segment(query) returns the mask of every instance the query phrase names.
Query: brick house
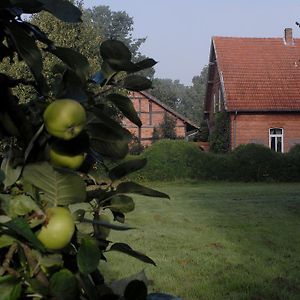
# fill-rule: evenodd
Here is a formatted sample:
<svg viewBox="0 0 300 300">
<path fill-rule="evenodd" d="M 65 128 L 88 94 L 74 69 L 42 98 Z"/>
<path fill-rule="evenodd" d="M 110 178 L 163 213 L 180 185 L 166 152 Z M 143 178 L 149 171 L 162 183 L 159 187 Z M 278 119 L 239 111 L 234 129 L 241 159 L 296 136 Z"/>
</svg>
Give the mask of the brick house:
<svg viewBox="0 0 300 300">
<path fill-rule="evenodd" d="M 145 146 L 152 143 L 152 137 L 154 128 L 159 126 L 163 121 L 165 113 L 176 120 L 176 125 L 175 130 L 177 138 L 185 138 L 189 133 L 194 131 L 198 129 L 198 128 L 195 124 L 160 101 L 156 98 L 149 94 L 148 92 L 143 91 L 141 92 L 132 92 L 129 97 L 130 97 L 137 112 L 143 124 L 141 128 L 139 128 L 134 124 L 127 119 L 123 119 L 123 124 L 133 135 L 137 137 L 141 144 Z"/>
<path fill-rule="evenodd" d="M 292 29 L 286 28 L 282 38 L 249 38 L 227 37 L 213 37 L 210 52 L 208 76 L 205 104 L 205 113 L 211 133 L 214 127 L 214 117 L 217 112 L 224 111 L 230 113 L 230 144 L 232 150 L 241 144 L 254 143 L 262 144 L 278 152 L 288 152 L 293 145 L 300 144 L 300 39 L 294 39 L 292 35 Z"/>
</svg>

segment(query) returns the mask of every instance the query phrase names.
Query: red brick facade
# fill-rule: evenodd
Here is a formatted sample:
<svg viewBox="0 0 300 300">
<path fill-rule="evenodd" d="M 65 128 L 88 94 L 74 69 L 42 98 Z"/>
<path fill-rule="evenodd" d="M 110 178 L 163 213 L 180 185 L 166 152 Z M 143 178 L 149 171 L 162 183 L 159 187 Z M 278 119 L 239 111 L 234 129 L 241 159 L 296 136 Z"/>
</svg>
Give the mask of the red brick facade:
<svg viewBox="0 0 300 300">
<path fill-rule="evenodd" d="M 148 145 L 152 143 L 153 130 L 156 126 L 157 129 L 163 121 L 165 113 L 176 120 L 176 125 L 175 129 L 177 138 L 182 138 L 186 137 L 188 130 L 196 129 L 195 125 L 190 122 L 185 118 L 149 94 L 145 92 L 132 92 L 130 96 L 132 100 L 134 106 L 143 124 L 141 128 L 139 128 L 134 124 L 127 119 L 122 120 L 124 125 L 132 134 L 138 138 L 143 145 Z"/>
<path fill-rule="evenodd" d="M 272 128 L 276 128 L 283 129 L 283 152 L 288 152 L 290 148 L 296 144 L 300 144 L 300 114 L 291 113 L 283 114 L 254 114 L 239 113 L 235 114 L 231 114 L 231 144 L 232 148 L 234 148 L 241 144 L 253 143 L 262 144 L 268 147 L 270 146 L 270 134 L 269 130 Z"/>
</svg>

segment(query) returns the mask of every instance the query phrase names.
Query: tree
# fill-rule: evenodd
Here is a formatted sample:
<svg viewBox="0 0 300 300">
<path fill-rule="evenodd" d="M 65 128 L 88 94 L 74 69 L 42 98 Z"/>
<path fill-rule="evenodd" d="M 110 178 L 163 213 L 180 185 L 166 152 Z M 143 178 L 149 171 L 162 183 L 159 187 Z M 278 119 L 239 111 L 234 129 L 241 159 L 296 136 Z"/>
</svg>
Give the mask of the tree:
<svg viewBox="0 0 300 300">
<path fill-rule="evenodd" d="M 140 49 L 141 45 L 146 41 L 146 38 L 133 38 L 134 20 L 124 11 L 112 11 L 108 6 L 100 5 L 84 11 L 84 18 L 91 21 L 94 29 L 98 32 L 99 35 L 104 37 L 104 39 L 116 39 L 122 41 L 130 50 L 133 56 L 133 61 L 136 62 L 147 58 L 141 54 Z M 148 69 L 140 71 L 141 74 L 150 78 L 153 78 L 155 72 L 153 68 L 148 68 Z"/>
<path fill-rule="evenodd" d="M 129 230 L 130 226 L 113 222 L 125 223 L 125 214 L 135 209 L 133 199 L 126 194 L 133 193 L 149 196 L 168 198 L 165 194 L 132 182 L 120 181 L 124 176 L 143 167 L 146 163 L 145 159 L 131 160 L 108 169 L 105 164 L 105 158 L 112 160 L 123 158 L 128 152 L 128 145 L 131 136 L 129 132 L 105 113 L 106 106 L 111 103 L 136 125 L 141 127 L 141 122 L 129 98 L 118 92 L 124 90 L 139 91 L 151 87 L 151 81 L 134 73 L 155 64 L 151 58 L 134 64 L 129 50 L 121 41 L 109 40 L 100 44 L 101 66 L 94 84 L 99 84 L 100 94 L 90 89 L 91 82 L 88 59 L 76 50 L 58 46 L 37 26 L 22 19 L 22 14 L 49 12 L 61 21 L 73 23 L 80 22 L 82 12 L 70 2 L 62 0 L 51 1 L 25 0 L 11 1 L 7 0 L 0 3 L 0 59 L 23 60 L 32 75 L 30 79 L 22 77 L 15 78 L 1 71 L 0 76 L 0 137 L 5 150 L 1 165 L 0 178 L 0 288 L 2 297 L 6 299 L 32 298 L 57 299 L 123 299 L 123 295 L 117 295 L 107 285 L 98 267 L 99 259 L 105 259 L 106 251 L 119 251 L 151 264 L 155 264 L 153 260 L 124 243 L 114 243 L 107 240 L 108 230 Z M 59 80 L 60 96 L 68 95 L 68 99 L 59 99 L 50 94 L 47 78 L 43 72 L 43 54 L 50 53 L 64 63 L 65 71 Z M 85 159 L 78 170 L 61 165 L 57 167 L 48 155 L 54 143 L 56 153 L 64 160 L 83 152 Z M 133 281 L 125 288 L 125 299 L 133 294 L 140 299 L 146 299 L 147 289 L 142 282 Z M 32 86 L 37 96 L 22 104 L 12 89 L 20 84 Z M 97 163 L 107 174 L 108 182 L 97 182 L 91 174 Z M 115 219 L 107 221 L 103 214 L 104 210 L 110 210 Z M 78 91 L 83 91 L 87 97 L 78 97 Z"/>
<path fill-rule="evenodd" d="M 165 113 L 163 121 L 159 126 L 161 137 L 161 138 L 166 139 L 176 139 L 176 137 L 177 137 L 175 128 L 176 126 L 176 119 L 173 117 Z"/>
<path fill-rule="evenodd" d="M 202 70 L 200 76 L 194 76 L 192 81 L 193 85 L 191 86 L 186 86 L 178 80 L 164 79 L 155 78 L 153 81 L 153 89 L 151 90 L 151 94 L 172 108 L 176 110 L 200 126 L 200 124 L 203 118 L 203 107 L 205 95 L 206 86 L 207 78 L 207 71 L 208 69 L 206 65 Z"/>
</svg>

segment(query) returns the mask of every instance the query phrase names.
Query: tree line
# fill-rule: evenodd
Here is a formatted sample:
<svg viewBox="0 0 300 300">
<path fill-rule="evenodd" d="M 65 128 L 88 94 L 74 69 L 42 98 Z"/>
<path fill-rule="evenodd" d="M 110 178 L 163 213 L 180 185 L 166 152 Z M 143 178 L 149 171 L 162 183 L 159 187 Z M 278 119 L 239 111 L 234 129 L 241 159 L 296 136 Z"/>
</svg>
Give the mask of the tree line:
<svg viewBox="0 0 300 300">
<path fill-rule="evenodd" d="M 68 47 L 81 52 L 89 60 L 91 76 L 96 73 L 99 60 L 101 60 L 98 44 L 107 39 L 116 39 L 123 42 L 131 51 L 134 63 L 145 58 L 140 49 L 141 45 L 146 42 L 146 38 L 142 37 L 138 38 L 133 38 L 134 22 L 133 17 L 129 16 L 126 11 L 112 11 L 109 6 L 102 5 L 86 9 L 83 6 L 83 0 L 72 1 L 81 9 L 83 22 L 81 23 L 67 23 L 61 22 L 47 12 L 43 12 L 31 15 L 28 21 L 45 32 L 50 40 L 55 40 L 57 45 L 64 47 Z M 200 126 L 202 118 L 203 107 L 207 74 L 207 65 L 202 70 L 199 75 L 194 76 L 192 80 L 192 85 L 186 86 L 179 81 L 166 78 L 156 78 L 154 67 L 140 71 L 141 75 L 145 76 L 153 80 L 153 87 L 150 92 L 155 97 Z M 64 68 L 59 60 L 51 55 L 46 54 L 44 58 L 44 72 L 50 84 L 51 94 L 57 96 L 61 87 L 58 83 L 63 76 Z M 32 76 L 26 64 L 22 61 L 12 65 L 8 59 L 4 59 L 2 66 L 2 71 L 16 78 L 24 77 L 29 80 L 32 80 Z M 32 87 L 25 85 L 20 85 L 15 88 L 15 92 L 21 100 L 25 102 L 35 97 Z M 81 95 L 83 91 L 77 90 L 76 94 Z"/>
</svg>

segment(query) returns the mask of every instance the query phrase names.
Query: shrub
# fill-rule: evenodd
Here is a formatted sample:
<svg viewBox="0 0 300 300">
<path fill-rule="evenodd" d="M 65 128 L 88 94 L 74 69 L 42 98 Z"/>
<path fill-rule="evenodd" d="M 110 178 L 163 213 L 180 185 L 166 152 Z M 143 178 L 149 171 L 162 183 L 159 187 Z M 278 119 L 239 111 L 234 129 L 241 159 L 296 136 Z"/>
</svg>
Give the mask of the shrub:
<svg viewBox="0 0 300 300">
<path fill-rule="evenodd" d="M 182 140 L 160 140 L 155 143 L 144 151 L 140 156 L 148 159 L 148 163 L 144 169 L 136 173 L 132 176 L 139 179 L 143 178 L 143 179 L 152 181 L 165 180 L 173 180 L 177 179 L 192 178 L 192 168 L 191 153 L 194 157 L 201 152 L 195 143 L 189 142 Z"/>
<path fill-rule="evenodd" d="M 277 171 L 278 165 L 276 164 L 277 160 L 276 153 L 271 150 L 263 145 L 255 144 L 249 144 L 245 145 L 241 145 L 234 150 L 231 155 L 232 156 L 231 163 L 232 175 L 232 179 L 236 180 L 251 181 L 262 181 L 268 179 L 272 179 L 276 178 Z"/>
</svg>

